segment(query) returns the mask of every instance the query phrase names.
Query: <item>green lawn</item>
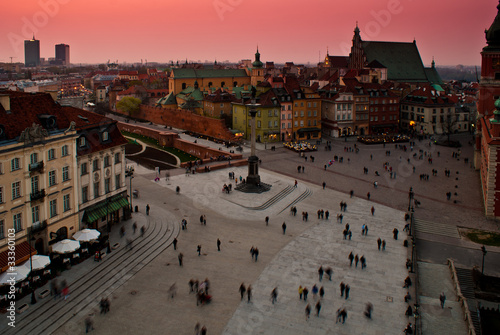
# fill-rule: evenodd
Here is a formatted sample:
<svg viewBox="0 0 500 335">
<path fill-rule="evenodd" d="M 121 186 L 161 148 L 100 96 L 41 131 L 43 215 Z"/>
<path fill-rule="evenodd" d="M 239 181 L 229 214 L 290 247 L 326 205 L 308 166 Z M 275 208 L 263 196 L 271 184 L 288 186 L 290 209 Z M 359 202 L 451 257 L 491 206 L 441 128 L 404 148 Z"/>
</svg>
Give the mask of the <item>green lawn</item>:
<svg viewBox="0 0 500 335">
<path fill-rule="evenodd" d="M 475 230 L 471 230 L 471 231 L 466 233 L 465 236 L 470 240 L 476 243 L 477 243 L 490 246 L 500 246 L 500 234 L 498 233 L 485 231 Z"/>
<path fill-rule="evenodd" d="M 167 147 L 159 145 L 158 141 L 152 138 L 146 136 L 128 132 L 122 131 L 121 133 L 125 136 L 134 138 L 138 139 L 147 144 L 158 149 L 168 152 L 178 157 L 182 163 L 183 162 L 194 161 L 200 158 L 198 158 L 183 151 L 172 147 Z M 131 143 L 135 142 L 129 139 L 127 140 Z"/>
</svg>

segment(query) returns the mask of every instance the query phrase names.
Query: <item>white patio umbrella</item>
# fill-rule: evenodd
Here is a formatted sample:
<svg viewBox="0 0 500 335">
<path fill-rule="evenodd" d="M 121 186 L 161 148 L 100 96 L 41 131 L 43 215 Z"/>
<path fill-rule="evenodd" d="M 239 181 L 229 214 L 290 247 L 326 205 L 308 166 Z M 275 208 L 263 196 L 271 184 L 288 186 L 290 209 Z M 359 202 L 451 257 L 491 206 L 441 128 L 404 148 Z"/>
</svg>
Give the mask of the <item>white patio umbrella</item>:
<svg viewBox="0 0 500 335">
<path fill-rule="evenodd" d="M 31 257 L 32 267 L 33 271 L 40 270 L 46 267 L 51 263 L 50 258 L 49 256 L 39 255 L 34 255 Z M 29 271 L 31 267 L 30 260 L 30 259 L 29 259 L 19 267 L 26 267 Z"/>
<path fill-rule="evenodd" d="M 30 273 L 30 269 L 23 266 L 20 266 L 15 268 L 15 272 L 9 271 L 3 272 L 5 273 L 0 274 L 0 285 L 8 285 L 12 283 L 11 279 L 13 279 L 16 283 L 21 281 L 27 278 L 29 273 Z"/>
<path fill-rule="evenodd" d="M 77 232 L 73 235 L 73 239 L 83 242 L 90 242 L 88 241 L 96 240 L 100 235 L 101 234 L 98 230 L 85 228 Z"/>
<path fill-rule="evenodd" d="M 69 253 L 76 251 L 80 246 L 80 242 L 75 240 L 66 239 L 56 243 L 52 246 L 52 250 L 53 252 L 62 254 Z"/>
</svg>

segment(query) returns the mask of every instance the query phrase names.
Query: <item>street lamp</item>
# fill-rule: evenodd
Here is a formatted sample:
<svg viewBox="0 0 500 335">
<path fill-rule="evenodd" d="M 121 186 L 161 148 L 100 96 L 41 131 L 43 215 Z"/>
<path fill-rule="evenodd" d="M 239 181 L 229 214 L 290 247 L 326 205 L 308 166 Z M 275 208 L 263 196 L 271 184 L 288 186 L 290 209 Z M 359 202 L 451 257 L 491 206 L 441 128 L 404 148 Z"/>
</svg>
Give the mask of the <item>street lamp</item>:
<svg viewBox="0 0 500 335">
<path fill-rule="evenodd" d="M 408 211 L 410 211 L 411 204 L 414 197 L 414 194 L 413 189 L 414 188 L 410 187 L 409 192 L 409 198 Z"/>
<path fill-rule="evenodd" d="M 481 248 L 482 254 L 483 252 L 482 263 L 482 276 L 484 273 L 484 262 L 485 256 L 487 253 L 487 252 L 484 245 Z"/>
<path fill-rule="evenodd" d="M 30 276 L 31 296 L 31 303 L 32 305 L 37 303 L 37 301 L 35 295 L 35 289 L 33 283 L 33 277 L 32 258 L 32 247 L 31 242 L 35 240 L 33 236 L 32 235 L 32 228 L 30 228 L 29 240 L 30 254 Z"/>
</svg>

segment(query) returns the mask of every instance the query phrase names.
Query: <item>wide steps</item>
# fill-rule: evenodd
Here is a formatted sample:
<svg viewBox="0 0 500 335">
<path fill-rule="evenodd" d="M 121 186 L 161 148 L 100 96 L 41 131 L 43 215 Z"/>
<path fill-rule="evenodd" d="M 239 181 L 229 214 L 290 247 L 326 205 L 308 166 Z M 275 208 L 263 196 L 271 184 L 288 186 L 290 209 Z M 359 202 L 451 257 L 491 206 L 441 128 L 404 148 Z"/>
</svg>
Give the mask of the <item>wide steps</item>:
<svg viewBox="0 0 500 335">
<path fill-rule="evenodd" d="M 415 218 L 415 223 L 414 227 L 417 233 L 426 233 L 428 234 L 444 236 L 456 238 L 461 238 L 456 227 L 451 225 L 444 224 L 432 222 Z"/>
</svg>

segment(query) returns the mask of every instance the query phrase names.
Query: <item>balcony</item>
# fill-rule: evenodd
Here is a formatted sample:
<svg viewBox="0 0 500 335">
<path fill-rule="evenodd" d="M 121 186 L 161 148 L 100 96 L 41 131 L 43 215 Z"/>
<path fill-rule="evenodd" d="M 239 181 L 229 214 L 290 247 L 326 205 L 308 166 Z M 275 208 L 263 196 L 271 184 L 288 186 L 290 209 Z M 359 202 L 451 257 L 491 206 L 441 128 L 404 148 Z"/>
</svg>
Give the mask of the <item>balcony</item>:
<svg viewBox="0 0 500 335">
<path fill-rule="evenodd" d="M 44 164 L 44 163 L 42 160 L 41 162 L 33 163 L 34 164 L 29 164 L 29 171 L 32 172 L 43 172 Z"/>
<path fill-rule="evenodd" d="M 42 231 L 46 229 L 47 227 L 47 221 L 45 220 L 41 222 L 37 222 L 33 223 L 31 228 L 30 229 L 30 234 L 34 234 Z"/>
<path fill-rule="evenodd" d="M 30 200 L 33 201 L 39 200 L 44 198 L 46 194 L 44 189 L 37 191 L 30 194 Z"/>
</svg>

